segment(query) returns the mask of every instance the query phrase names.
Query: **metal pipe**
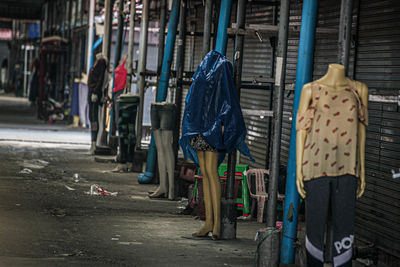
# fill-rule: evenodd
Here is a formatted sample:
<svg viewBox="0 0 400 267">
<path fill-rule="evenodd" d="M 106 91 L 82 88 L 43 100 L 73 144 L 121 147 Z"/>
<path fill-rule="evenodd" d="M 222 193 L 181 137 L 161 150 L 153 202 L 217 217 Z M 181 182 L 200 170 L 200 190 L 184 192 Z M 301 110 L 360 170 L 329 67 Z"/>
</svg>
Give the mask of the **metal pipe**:
<svg viewBox="0 0 400 267">
<path fill-rule="evenodd" d="M 351 36 L 352 20 L 353 0 L 342 0 L 341 3 L 340 22 L 339 26 L 338 55 L 338 62 L 344 66 L 346 75 L 347 76 L 349 72 L 348 68 L 349 66 L 349 60 Z"/>
<path fill-rule="evenodd" d="M 236 202 L 234 198 L 235 175 L 237 151 L 235 150 L 228 154 L 228 158 L 226 193 L 225 200 L 222 200 L 221 207 L 221 238 L 231 240 L 236 238 L 236 230 L 237 226 L 236 213 Z M 240 97 L 240 91 L 243 57 L 243 50 L 244 36 L 236 35 L 235 43 L 234 70 L 233 74 L 238 97 Z M 236 29 L 241 29 L 245 27 L 246 4 L 247 0 L 239 0 L 237 5 L 236 20 Z M 218 24 L 218 29 L 225 33 L 225 37 L 218 35 L 217 46 L 225 41 L 219 38 L 226 38 L 226 28 L 227 24 Z M 226 9 L 231 9 L 226 6 L 223 9 L 221 4 L 221 13 L 220 18 L 227 15 Z M 219 49 L 226 49 L 226 44 Z M 229 14 L 229 20 L 230 18 L 230 11 Z"/>
<path fill-rule="evenodd" d="M 281 251 L 281 263 L 286 264 L 290 264 L 294 263 L 295 253 L 293 246 L 294 241 L 297 235 L 297 220 L 299 201 L 299 195 L 297 191 L 296 182 L 296 121 L 294 118 L 292 122 L 288 164 L 287 169 L 287 177 L 285 197 L 285 204 L 283 220 L 283 235 Z M 315 31 L 317 19 L 318 7 L 318 0 L 304 0 L 303 5 L 301 28 L 300 33 L 299 48 L 297 66 L 295 91 L 293 109 L 293 116 L 295 119 L 297 112 L 302 88 L 304 84 L 310 82 L 312 78 L 313 57 L 315 40 Z"/>
<path fill-rule="evenodd" d="M 131 89 L 132 75 L 132 65 L 134 53 L 134 41 L 135 31 L 134 27 L 135 23 L 136 3 L 136 1 L 131 1 L 130 4 L 130 15 L 129 34 L 128 55 L 126 69 L 127 67 L 127 76 L 126 87 L 124 92 L 126 93 L 130 93 Z"/>
<path fill-rule="evenodd" d="M 162 102 L 166 99 L 169 82 L 170 72 L 173 57 L 176 35 L 179 16 L 180 10 L 180 0 L 173 0 L 172 7 L 170 15 L 166 45 L 164 53 L 163 62 L 162 66 L 158 92 L 156 99 L 157 102 Z M 139 183 L 150 183 L 153 177 L 156 163 L 156 159 L 157 155 L 155 143 L 153 135 L 152 134 L 146 165 L 146 170 L 144 174 L 140 174 L 138 178 Z"/>
<path fill-rule="evenodd" d="M 272 139 L 272 119 L 268 117 L 267 122 L 267 127 L 268 135 L 266 147 L 266 154 L 265 167 L 266 169 L 270 169 Z M 270 39 L 271 50 L 270 55 L 271 62 L 270 77 L 272 79 L 274 79 L 275 64 L 276 44 L 276 36 L 271 36 Z M 273 109 L 274 90 L 274 86 L 275 85 L 271 84 L 271 89 L 269 93 L 269 110 Z M 276 25 L 277 23 L 277 16 L 278 10 L 277 6 L 272 6 L 273 13 L 272 21 L 272 25 Z"/>
<path fill-rule="evenodd" d="M 232 4 L 232 0 L 221 0 L 221 6 L 219 18 L 218 27 L 216 46 L 215 50 L 219 52 L 224 55 L 226 54 L 227 41 L 228 39 L 227 33 L 227 29 L 229 25 L 231 13 Z"/>
<path fill-rule="evenodd" d="M 121 58 L 122 43 L 122 39 L 124 32 L 124 17 L 123 12 L 124 4 L 124 0 L 120 0 L 118 8 L 118 26 L 117 33 L 116 48 L 115 52 L 116 50 L 114 65 L 114 71 L 119 64 L 119 62 Z"/>
<path fill-rule="evenodd" d="M 123 40 L 124 23 L 123 10 L 124 4 L 124 0 L 120 0 L 119 4 L 118 15 L 118 21 L 117 36 L 115 48 L 114 63 L 113 70 L 112 91 L 112 100 L 115 101 L 114 96 L 114 90 L 115 70 L 119 64 L 120 59 L 121 57 L 121 53 Z M 110 136 L 114 134 L 115 133 L 115 129 L 113 130 L 114 121 L 115 115 L 114 105 L 110 113 L 110 130 L 108 135 Z"/>
<path fill-rule="evenodd" d="M 180 12 L 179 27 L 178 46 L 177 50 L 176 63 L 177 76 L 176 81 L 175 103 L 177 108 L 176 112 L 175 123 L 175 130 L 173 146 L 174 144 L 175 165 L 177 162 L 178 153 L 179 147 L 179 140 L 180 124 L 182 100 L 182 96 L 183 86 L 182 84 L 185 61 L 184 58 L 185 58 L 186 36 L 186 18 L 187 4 L 187 0 L 181 0 Z"/>
<path fill-rule="evenodd" d="M 28 64 L 28 51 L 26 43 L 24 46 L 25 51 L 24 54 L 24 69 L 23 74 L 24 72 L 23 85 L 23 96 L 26 96 L 28 94 L 27 89 L 27 80 Z"/>
<path fill-rule="evenodd" d="M 94 26 L 93 28 L 94 20 L 95 4 L 95 0 L 90 0 L 89 13 L 89 25 L 88 34 L 87 53 L 87 58 L 86 65 L 87 63 L 86 72 L 88 75 L 90 70 L 91 64 L 90 64 L 92 57 L 92 50 L 94 35 Z"/>
<path fill-rule="evenodd" d="M 244 36 L 242 35 L 236 35 L 235 40 L 235 45 L 234 68 L 234 73 L 233 73 L 238 97 L 240 98 L 241 83 L 241 79 L 243 62 L 243 58 Z M 234 151 L 228 155 L 228 175 L 227 180 L 226 199 L 234 199 L 234 191 L 235 175 L 236 155 L 236 151 Z M 245 25 L 246 11 L 246 4 L 247 0 L 239 0 L 237 6 L 236 29 L 244 29 Z"/>
<path fill-rule="evenodd" d="M 104 4 L 105 6 L 105 13 L 104 30 L 104 34 L 102 50 L 102 54 L 109 60 L 110 60 L 110 44 L 112 32 L 112 12 L 113 0 L 105 0 Z"/>
<path fill-rule="evenodd" d="M 204 31 L 203 38 L 202 55 L 202 59 L 210 50 L 211 28 L 212 22 L 212 14 L 213 10 L 212 8 L 213 4 L 213 0 L 206 0 L 205 12 L 204 21 Z"/>
<path fill-rule="evenodd" d="M 161 0 L 160 15 L 160 23 L 159 38 L 158 57 L 157 71 L 158 75 L 158 81 L 160 77 L 163 60 L 164 51 L 165 45 L 165 34 L 166 20 L 167 0 Z"/>
<path fill-rule="evenodd" d="M 166 18 L 167 4 L 167 0 L 161 0 L 160 13 L 160 19 L 159 40 L 158 54 L 157 71 L 157 85 L 159 84 L 161 74 L 161 70 L 162 66 L 164 53 L 165 43 L 165 36 Z M 156 91 L 156 95 L 158 95 L 158 86 L 157 86 Z"/>
<path fill-rule="evenodd" d="M 282 123 L 283 111 L 283 98 L 285 87 L 286 63 L 288 40 L 289 13 L 290 7 L 290 0 L 281 0 L 278 39 L 277 55 L 276 62 L 277 60 L 276 68 L 275 87 L 274 85 L 275 95 L 273 107 L 274 117 L 274 129 L 272 145 L 272 153 L 270 171 L 270 179 L 268 189 L 267 218 L 267 227 L 275 227 L 276 219 L 276 208 L 278 188 L 281 141 Z"/>
<path fill-rule="evenodd" d="M 139 73 L 138 78 L 137 87 L 139 91 L 140 100 L 138 113 L 137 130 L 137 134 L 136 138 L 137 138 L 136 146 L 139 150 L 141 147 L 142 133 L 143 111 L 144 104 L 145 82 L 145 75 L 140 75 L 140 73 L 146 71 L 147 51 L 148 36 L 149 16 L 149 4 L 150 0 L 143 0 L 142 16 L 141 25 L 141 30 L 139 42 L 139 50 L 138 73 Z"/>
</svg>

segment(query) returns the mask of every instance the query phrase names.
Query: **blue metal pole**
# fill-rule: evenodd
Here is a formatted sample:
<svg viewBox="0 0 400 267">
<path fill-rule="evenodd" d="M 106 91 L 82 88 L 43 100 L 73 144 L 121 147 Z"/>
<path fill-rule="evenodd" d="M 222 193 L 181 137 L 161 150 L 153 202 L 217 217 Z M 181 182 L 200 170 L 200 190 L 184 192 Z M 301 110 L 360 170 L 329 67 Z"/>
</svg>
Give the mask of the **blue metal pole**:
<svg viewBox="0 0 400 267">
<path fill-rule="evenodd" d="M 163 61 L 156 100 L 156 102 L 162 102 L 166 100 L 168 89 L 170 74 L 171 66 L 173 58 L 175 42 L 179 17 L 180 9 L 180 0 L 173 0 L 170 16 L 167 37 L 166 45 L 164 53 Z M 155 142 L 152 133 L 148 156 L 146 163 L 146 170 L 144 174 L 140 174 L 138 178 L 138 183 L 143 184 L 150 183 L 153 179 L 155 168 L 157 155 Z"/>
<path fill-rule="evenodd" d="M 291 136 L 290 141 L 289 157 L 287 169 L 287 181 L 285 197 L 285 205 L 283 221 L 283 235 L 281 251 L 281 264 L 293 264 L 295 260 L 295 249 L 292 247 L 297 235 L 297 221 L 299 202 L 299 195 L 297 191 L 296 182 L 296 117 L 300 99 L 301 91 L 303 85 L 311 81 L 312 77 L 313 58 L 315 38 L 315 31 L 317 19 L 318 5 L 318 0 L 304 0 L 303 5 L 302 19 L 301 26 L 298 57 L 297 65 L 296 80 L 292 120 Z"/>
<path fill-rule="evenodd" d="M 220 13 L 219 17 L 218 28 L 216 46 L 215 50 L 219 52 L 224 55 L 226 54 L 227 40 L 227 29 L 229 25 L 231 15 L 232 1 L 233 0 L 222 0 L 221 3 Z"/>
<path fill-rule="evenodd" d="M 93 55 L 94 52 L 97 47 L 102 43 L 103 39 L 103 37 L 100 37 L 94 44 L 92 47 L 91 53 L 90 68 L 89 68 L 90 70 L 93 65 L 93 60 L 95 55 Z"/>
</svg>

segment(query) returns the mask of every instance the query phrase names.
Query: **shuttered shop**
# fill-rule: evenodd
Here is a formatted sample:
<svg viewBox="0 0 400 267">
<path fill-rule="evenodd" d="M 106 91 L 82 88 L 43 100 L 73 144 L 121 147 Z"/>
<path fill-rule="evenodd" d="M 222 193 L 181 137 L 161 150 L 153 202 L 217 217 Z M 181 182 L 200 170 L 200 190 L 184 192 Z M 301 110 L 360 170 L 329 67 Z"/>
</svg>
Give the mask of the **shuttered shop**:
<svg viewBox="0 0 400 267">
<path fill-rule="evenodd" d="M 257 79 L 264 78 L 270 78 L 273 62 L 272 49 L 270 41 L 270 36 L 262 33 L 258 36 L 254 35 L 246 35 L 244 38 L 243 63 L 242 79 L 243 83 L 251 86 L 253 82 L 257 83 Z M 246 142 L 249 146 L 250 152 L 255 161 L 254 163 L 245 157 L 241 157 L 241 162 L 255 168 L 266 168 L 267 164 L 267 159 L 270 123 L 270 118 L 265 116 L 245 116 L 244 118 L 247 128 Z M 244 86 L 241 89 L 241 98 L 240 100 L 242 109 L 263 110 L 271 110 L 271 104 L 270 100 L 271 96 L 270 85 L 263 83 L 263 88 L 251 88 Z M 248 4 L 246 11 L 246 24 L 268 25 L 272 25 L 274 8 L 270 6 L 262 6 L 254 4 Z"/>
<path fill-rule="evenodd" d="M 386 252 L 400 258 L 400 179 L 396 180 L 392 178 L 391 170 L 400 168 L 400 115 L 398 103 L 383 102 L 398 98 L 400 85 L 400 33 L 399 28 L 400 2 L 396 0 L 382 1 L 362 0 L 360 4 L 358 38 L 356 60 L 355 78 L 366 83 L 369 88 L 370 96 L 369 108 L 370 124 L 367 128 L 366 163 L 366 187 L 364 196 L 357 202 L 356 232 L 358 237 L 373 243 Z"/>
</svg>

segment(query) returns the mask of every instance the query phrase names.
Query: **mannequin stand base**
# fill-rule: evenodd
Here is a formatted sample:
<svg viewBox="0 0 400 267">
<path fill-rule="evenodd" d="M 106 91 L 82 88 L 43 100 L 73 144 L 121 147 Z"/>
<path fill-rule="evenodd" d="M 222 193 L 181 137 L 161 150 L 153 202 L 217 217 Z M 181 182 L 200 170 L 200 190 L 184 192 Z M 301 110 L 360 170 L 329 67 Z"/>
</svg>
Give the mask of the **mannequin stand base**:
<svg viewBox="0 0 400 267">
<path fill-rule="evenodd" d="M 279 266 L 280 250 L 280 232 L 274 228 L 266 228 L 258 230 L 257 235 L 258 250 L 257 251 L 257 266 L 272 267 Z"/>
<path fill-rule="evenodd" d="M 147 157 L 147 150 L 137 149 L 134 153 L 132 169 L 133 172 L 142 172 L 143 170 L 143 164 Z"/>
<path fill-rule="evenodd" d="M 232 240 L 236 239 L 237 220 L 236 219 L 236 205 L 235 200 L 231 199 L 233 200 L 221 200 L 221 239 Z"/>
<path fill-rule="evenodd" d="M 94 153 L 96 155 L 112 155 L 112 151 L 110 147 L 106 146 L 96 146 L 96 149 Z"/>
</svg>

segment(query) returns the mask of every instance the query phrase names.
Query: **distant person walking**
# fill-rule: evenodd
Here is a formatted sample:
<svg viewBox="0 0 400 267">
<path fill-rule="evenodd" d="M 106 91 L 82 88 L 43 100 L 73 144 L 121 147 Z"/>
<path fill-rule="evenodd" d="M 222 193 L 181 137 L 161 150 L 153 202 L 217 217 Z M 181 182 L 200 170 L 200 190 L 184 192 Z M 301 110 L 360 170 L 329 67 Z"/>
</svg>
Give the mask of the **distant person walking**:
<svg viewBox="0 0 400 267">
<path fill-rule="evenodd" d="M 38 96 L 39 84 L 39 66 L 40 68 L 39 59 L 37 58 L 35 58 L 31 65 L 31 74 L 29 86 L 29 101 L 31 102 L 31 106 L 36 106 L 36 100 Z"/>
</svg>

